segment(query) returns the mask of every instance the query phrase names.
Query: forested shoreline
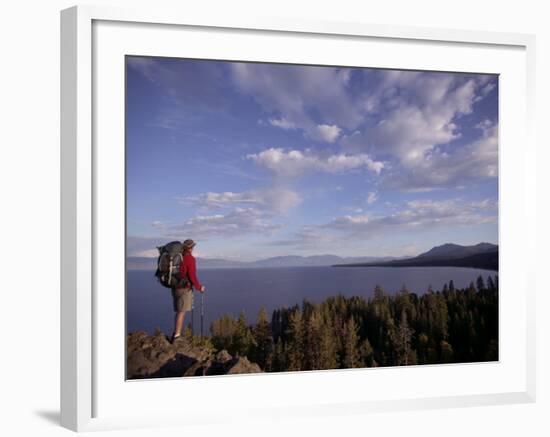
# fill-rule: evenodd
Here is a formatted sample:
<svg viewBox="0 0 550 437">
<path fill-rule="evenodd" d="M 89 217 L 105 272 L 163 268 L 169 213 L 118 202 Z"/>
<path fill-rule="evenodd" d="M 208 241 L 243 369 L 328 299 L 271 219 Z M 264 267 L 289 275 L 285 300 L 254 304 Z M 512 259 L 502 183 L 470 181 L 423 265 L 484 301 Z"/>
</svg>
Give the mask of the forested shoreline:
<svg viewBox="0 0 550 437">
<path fill-rule="evenodd" d="M 211 324 L 211 337 L 205 340 L 218 350 L 226 349 L 231 355 L 246 356 L 268 372 L 447 363 L 498 361 L 498 276 L 479 277 L 466 288 L 456 290 L 452 280 L 437 292 L 430 288 L 421 296 L 410 292 L 404 287 L 395 294 L 390 294 L 377 285 L 371 298 L 335 296 L 316 304 L 305 300 L 300 305 L 274 310 L 270 318 L 265 310 L 261 309 L 254 324 L 248 324 L 244 312 L 237 318 L 227 314 Z"/>
</svg>

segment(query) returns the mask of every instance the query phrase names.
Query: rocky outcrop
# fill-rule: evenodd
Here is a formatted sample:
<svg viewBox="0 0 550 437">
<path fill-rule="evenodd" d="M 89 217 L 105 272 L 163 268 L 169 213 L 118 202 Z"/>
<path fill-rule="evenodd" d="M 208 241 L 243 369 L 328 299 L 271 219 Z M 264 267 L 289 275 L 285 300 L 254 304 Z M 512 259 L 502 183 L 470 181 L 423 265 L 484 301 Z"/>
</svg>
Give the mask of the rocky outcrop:
<svg viewBox="0 0 550 437">
<path fill-rule="evenodd" d="M 263 372 L 258 365 L 249 361 L 246 357 L 234 357 L 225 350 L 217 352 L 206 343 L 195 342 L 187 338 L 180 338 L 172 345 L 166 336 L 160 332 L 152 336 L 144 332 L 137 332 L 127 335 L 127 379 L 133 379 L 175 377 L 253 373 Z"/>
</svg>

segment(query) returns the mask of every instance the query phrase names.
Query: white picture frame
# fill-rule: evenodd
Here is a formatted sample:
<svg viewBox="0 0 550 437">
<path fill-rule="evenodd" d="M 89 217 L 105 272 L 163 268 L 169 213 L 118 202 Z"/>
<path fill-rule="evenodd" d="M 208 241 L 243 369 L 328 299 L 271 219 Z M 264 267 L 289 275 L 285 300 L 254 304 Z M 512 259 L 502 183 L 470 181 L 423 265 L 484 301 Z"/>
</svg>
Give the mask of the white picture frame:
<svg viewBox="0 0 550 437">
<path fill-rule="evenodd" d="M 535 398 L 535 276 L 528 258 L 518 253 L 533 253 L 536 236 L 534 208 L 536 155 L 533 127 L 535 40 L 532 35 L 377 25 L 358 22 L 348 23 L 244 17 L 230 21 L 223 17 L 197 15 L 185 9 L 165 10 L 154 8 L 139 10 L 89 6 L 79 6 L 61 11 L 61 366 L 61 425 L 76 431 L 136 427 L 215 423 L 239 420 L 263 420 L 300 415 L 355 414 L 378 411 L 532 402 Z M 504 298 L 500 305 L 504 315 L 514 307 L 519 310 L 518 357 L 504 356 L 494 367 L 484 367 L 474 364 L 451 367 L 439 366 L 418 366 L 411 368 L 294 373 L 276 375 L 199 378 L 187 383 L 186 390 L 198 390 L 199 384 L 206 392 L 243 391 L 239 401 L 245 402 L 246 395 L 271 385 L 275 376 L 277 386 L 297 387 L 294 403 L 285 404 L 282 395 L 270 403 L 244 404 L 239 413 L 211 403 L 206 414 L 196 410 L 186 417 L 146 409 L 131 414 L 116 406 L 125 403 L 118 396 L 160 396 L 172 386 L 181 388 L 181 380 L 135 382 L 120 380 L 120 389 L 110 388 L 112 379 L 121 375 L 118 370 L 109 375 L 109 350 L 117 363 L 121 346 L 105 344 L 105 331 L 118 326 L 125 310 L 118 299 L 107 307 L 105 298 L 98 298 L 99 289 L 110 280 L 110 271 L 100 266 L 108 262 L 102 255 L 102 238 L 110 238 L 113 245 L 120 245 L 120 228 L 105 229 L 98 204 L 115 205 L 117 199 L 103 200 L 106 185 L 119 184 L 125 176 L 120 171 L 120 155 L 112 156 L 107 166 L 104 153 L 97 154 L 97 143 L 119 141 L 123 126 L 111 127 L 118 132 L 111 140 L 101 119 L 105 104 L 97 85 L 110 70 L 109 59 L 119 59 L 121 53 L 149 55 L 156 50 L 153 37 L 147 47 L 137 38 L 129 38 L 143 48 L 125 53 L 123 32 L 135 35 L 147 28 L 150 36 L 186 29 L 187 34 L 235 31 L 238 35 L 269 34 L 269 38 L 328 39 L 338 44 L 340 40 L 372 43 L 426 45 L 438 50 L 451 46 L 462 52 L 495 50 L 495 66 L 502 55 L 502 63 L 512 69 L 508 96 L 518 103 L 521 121 L 514 122 L 514 129 L 503 131 L 503 144 L 511 144 L 510 139 L 521 140 L 522 149 L 506 148 L 505 160 L 501 159 L 501 216 L 500 235 L 506 237 L 501 246 L 501 270 L 517 261 L 515 274 L 500 274 L 502 288 L 508 283 L 516 287 L 517 303 Z M 475 388 L 438 390 L 435 383 L 430 392 L 421 393 L 414 386 L 401 390 L 395 387 L 386 397 L 377 392 L 373 380 L 405 380 L 412 371 L 416 380 L 470 376 L 488 380 L 484 375 L 498 374 L 500 379 Z M 367 375 L 375 394 L 349 392 L 350 388 L 362 382 Z M 330 381 L 342 388 L 307 394 L 308 389 Z M 449 68 L 458 70 L 468 64 L 458 56 Z M 436 58 L 422 64 L 427 69 L 438 69 Z M 507 198 L 523 201 L 521 209 L 507 204 Z M 400 67 L 417 65 L 403 56 Z M 207 49 L 207 43 L 194 47 L 195 54 Z M 521 164 L 515 173 L 506 170 L 515 162 Z M 522 225 L 522 238 L 510 231 Z M 269 53 L 262 47 L 263 56 L 278 57 L 274 50 Z M 104 48 L 106 38 L 112 43 L 112 50 Z M 121 107 L 111 104 L 112 111 L 120 114 Z M 501 331 L 507 332 L 506 318 L 501 323 Z M 117 211 L 114 222 L 123 217 L 123 211 Z M 103 88 L 120 85 L 120 78 Z M 160 54 L 165 55 L 170 48 L 166 45 Z M 501 336 L 501 344 L 511 341 Z M 240 47 L 232 45 L 232 54 Z M 112 295 L 116 296 L 117 288 L 113 286 Z"/>
</svg>

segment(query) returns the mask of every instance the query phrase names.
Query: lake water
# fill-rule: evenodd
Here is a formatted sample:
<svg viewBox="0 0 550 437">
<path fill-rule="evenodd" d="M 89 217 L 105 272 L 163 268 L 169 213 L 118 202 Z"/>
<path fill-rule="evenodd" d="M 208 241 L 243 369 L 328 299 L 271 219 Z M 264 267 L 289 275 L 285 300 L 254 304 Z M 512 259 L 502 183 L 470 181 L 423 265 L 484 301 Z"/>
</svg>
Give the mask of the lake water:
<svg viewBox="0 0 550 437">
<path fill-rule="evenodd" d="M 456 288 L 466 287 L 480 275 L 485 279 L 490 275 L 495 276 L 497 272 L 477 269 L 449 267 L 408 267 L 404 268 L 378 267 L 290 267 L 285 268 L 211 269 L 199 270 L 199 279 L 208 288 L 204 296 L 204 310 L 205 314 L 204 331 L 209 334 L 210 323 L 224 314 L 231 314 L 237 317 L 244 309 L 248 322 L 255 322 L 260 307 L 264 306 L 271 317 L 271 311 L 277 308 L 301 303 L 305 299 L 315 302 L 319 302 L 330 296 L 337 295 L 371 297 L 375 286 L 379 283 L 388 294 L 395 294 L 404 284 L 412 293 L 423 294 L 431 284 L 433 290 L 440 290 L 446 282 L 453 280 Z M 127 273 L 127 332 L 142 330 L 152 334 L 157 326 L 165 333 L 170 334 L 173 328 L 173 310 L 170 290 L 163 287 L 158 283 L 152 272 L 135 270 Z M 200 328 L 200 293 L 195 293 L 194 329 L 197 334 Z M 186 326 L 191 319 L 191 314 L 187 313 L 185 321 Z"/>
</svg>

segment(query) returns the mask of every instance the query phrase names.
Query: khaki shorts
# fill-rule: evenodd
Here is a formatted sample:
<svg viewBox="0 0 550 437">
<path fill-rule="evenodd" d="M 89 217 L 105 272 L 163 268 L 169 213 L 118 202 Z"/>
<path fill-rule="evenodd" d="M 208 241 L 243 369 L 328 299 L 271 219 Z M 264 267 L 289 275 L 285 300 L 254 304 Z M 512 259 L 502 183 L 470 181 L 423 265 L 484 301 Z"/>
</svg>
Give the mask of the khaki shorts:
<svg viewBox="0 0 550 437">
<path fill-rule="evenodd" d="M 190 289 L 180 288 L 182 289 L 174 289 L 173 287 L 172 291 L 173 303 L 173 307 L 175 312 L 187 312 L 192 309 L 193 299 L 193 291 Z"/>
</svg>

